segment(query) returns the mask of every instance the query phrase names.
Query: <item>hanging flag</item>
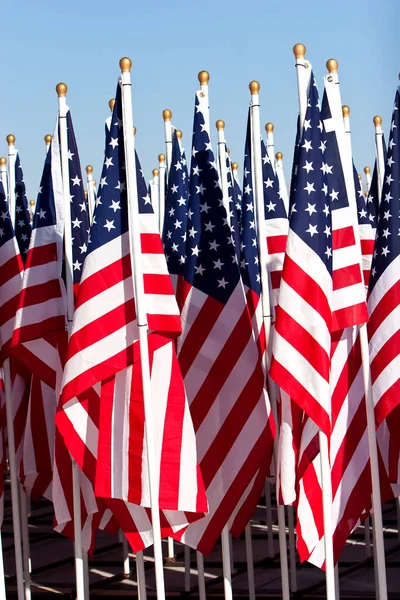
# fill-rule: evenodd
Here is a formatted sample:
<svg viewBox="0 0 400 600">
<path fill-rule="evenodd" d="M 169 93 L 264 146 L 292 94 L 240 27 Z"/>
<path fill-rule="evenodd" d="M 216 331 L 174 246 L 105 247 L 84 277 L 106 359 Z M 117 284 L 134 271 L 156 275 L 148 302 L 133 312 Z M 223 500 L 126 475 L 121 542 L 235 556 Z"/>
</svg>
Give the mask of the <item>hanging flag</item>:
<svg viewBox="0 0 400 600">
<path fill-rule="evenodd" d="M 180 362 L 195 430 L 201 470 L 209 503 L 209 512 L 204 519 L 190 525 L 183 535 L 176 536 L 187 544 L 206 554 L 210 552 L 246 489 L 259 469 L 269 462 L 273 424 L 266 402 L 265 378 L 262 366 L 262 353 L 255 339 L 252 324 L 255 306 L 248 306 L 247 297 L 254 295 L 251 290 L 245 295 L 234 248 L 231 243 L 232 236 L 222 198 L 215 161 L 206 124 L 208 111 L 207 100 L 197 91 L 195 102 L 194 131 L 193 135 L 189 207 L 184 277 L 186 289 L 182 318 L 183 330 L 178 342 Z"/>
<path fill-rule="evenodd" d="M 375 228 L 372 224 L 368 210 L 367 202 L 361 187 L 361 182 L 358 177 L 357 172 L 353 164 L 354 183 L 356 194 L 358 225 L 358 229 L 361 247 L 362 261 L 362 267 L 364 282 L 367 289 L 369 281 L 373 251 L 374 251 L 375 237 Z"/>
<path fill-rule="evenodd" d="M 25 186 L 19 153 L 17 152 L 15 163 L 15 231 L 21 256 L 22 260 L 25 261 L 29 246 L 31 231 L 30 215 L 29 212 Z"/>
</svg>

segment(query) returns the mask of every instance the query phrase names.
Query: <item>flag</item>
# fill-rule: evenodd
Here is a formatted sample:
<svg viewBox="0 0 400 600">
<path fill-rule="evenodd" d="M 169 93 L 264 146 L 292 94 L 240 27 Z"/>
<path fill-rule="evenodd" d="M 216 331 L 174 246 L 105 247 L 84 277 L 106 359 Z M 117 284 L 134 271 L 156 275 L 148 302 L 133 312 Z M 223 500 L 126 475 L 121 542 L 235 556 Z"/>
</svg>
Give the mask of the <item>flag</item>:
<svg viewBox="0 0 400 600">
<path fill-rule="evenodd" d="M 28 203 L 26 195 L 26 191 L 20 159 L 19 153 L 17 152 L 15 163 L 15 231 L 22 260 L 25 261 L 29 246 L 31 230 L 30 216 L 28 208 Z"/>
<path fill-rule="evenodd" d="M 238 213 L 235 204 L 237 201 L 237 194 L 241 195 L 240 189 L 235 191 L 235 185 L 233 177 L 230 157 L 227 151 L 225 151 L 226 161 L 226 170 L 228 193 L 228 205 L 229 219 L 233 243 L 238 259 L 240 255 L 240 237 Z"/>
<path fill-rule="evenodd" d="M 382 193 L 369 288 L 368 306 L 370 313 L 370 321 L 368 327 L 370 346 L 371 376 L 376 422 L 378 427 L 399 403 L 400 380 L 399 375 L 399 347 L 400 332 L 398 315 L 400 300 L 400 283 L 399 274 L 400 252 L 399 234 L 400 230 L 399 200 L 400 196 L 400 141 L 399 90 L 397 90 L 395 100 L 389 140 Z"/>
<path fill-rule="evenodd" d="M 61 397 L 56 422 L 68 448 L 80 467 L 94 485 L 96 496 L 106 499 L 109 506 L 117 499 L 149 508 L 150 504 L 147 459 L 144 431 L 145 425 L 137 325 L 130 253 L 121 97 L 121 91 L 118 85 L 97 200 L 78 296 L 64 374 Z M 197 465 L 195 439 L 173 341 L 180 332 L 179 310 L 174 297 L 156 221 L 138 159 L 136 155 L 137 186 L 139 214 L 145 299 L 149 330 L 149 353 L 157 462 L 160 473 L 159 508 L 172 512 L 168 518 L 178 528 L 180 518 L 185 525 L 189 518 L 180 511 L 194 512 L 198 519 L 207 509 L 207 502 Z M 113 515 L 120 520 L 120 513 L 115 510 Z M 98 399 L 93 396 L 96 387 Z"/>
<path fill-rule="evenodd" d="M 271 448 L 272 426 L 269 407 L 266 403 L 261 349 L 254 338 L 252 322 L 256 305 L 248 306 L 247 297 L 254 295 L 251 289 L 246 296 L 241 279 L 227 214 L 223 203 L 216 165 L 207 128 L 208 114 L 207 100 L 197 91 L 195 101 L 194 130 L 193 136 L 186 252 L 184 276 L 185 282 L 185 302 L 182 312 L 182 334 L 178 342 L 178 356 L 183 375 L 196 435 L 201 470 L 209 503 L 209 512 L 204 519 L 188 526 L 184 534 L 177 536 L 187 544 L 206 554 L 210 552 L 245 491 L 260 468 L 267 463 Z"/>
<path fill-rule="evenodd" d="M 367 289 L 369 281 L 373 251 L 374 251 L 375 237 L 375 227 L 370 219 L 371 213 L 369 213 L 366 199 L 362 191 L 361 184 L 356 170 L 353 164 L 354 183 L 356 194 L 358 225 L 358 229 L 361 246 L 362 260 L 362 266 L 364 282 Z"/>
</svg>

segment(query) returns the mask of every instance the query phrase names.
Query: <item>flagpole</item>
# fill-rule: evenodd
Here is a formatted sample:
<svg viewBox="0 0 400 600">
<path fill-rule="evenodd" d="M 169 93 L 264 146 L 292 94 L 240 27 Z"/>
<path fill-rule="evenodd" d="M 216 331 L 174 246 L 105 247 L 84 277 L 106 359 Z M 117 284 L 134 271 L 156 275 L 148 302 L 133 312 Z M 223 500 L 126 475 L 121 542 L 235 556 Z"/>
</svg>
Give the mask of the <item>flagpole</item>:
<svg viewBox="0 0 400 600">
<path fill-rule="evenodd" d="M 153 180 L 150 181 L 150 196 L 153 209 L 155 215 L 158 223 L 159 223 L 159 169 L 155 168 L 152 172 L 153 176 Z M 161 229 L 160 232 L 161 235 Z"/>
<path fill-rule="evenodd" d="M 8 187 L 7 168 L 7 159 L 4 157 L 0 157 L 0 176 L 6 198 L 8 198 Z"/>
<path fill-rule="evenodd" d="M 159 165 L 159 228 L 161 236 L 163 232 L 164 223 L 165 209 L 165 200 L 166 178 L 166 170 L 165 155 L 162 153 L 158 155 Z"/>
<path fill-rule="evenodd" d="M 276 173 L 278 178 L 279 184 L 280 194 L 286 210 L 286 214 L 289 215 L 289 196 L 284 174 L 283 165 L 283 155 L 281 152 L 277 152 L 275 156 L 276 160 Z"/>
<path fill-rule="evenodd" d="M 15 201 L 16 203 L 15 194 L 15 164 L 16 160 L 15 137 L 13 134 L 9 134 L 6 139 L 8 144 L 8 186 L 9 208 L 11 222 L 14 228 L 15 226 Z"/>
<path fill-rule="evenodd" d="M 44 137 L 45 144 L 46 148 L 46 154 L 49 149 L 51 144 L 52 139 L 52 135 L 48 134 L 47 133 Z"/>
<path fill-rule="evenodd" d="M 31 199 L 29 202 L 30 209 L 29 210 L 30 218 L 31 223 L 33 220 L 35 209 L 35 200 Z"/>
<path fill-rule="evenodd" d="M 305 60 L 306 48 L 303 44 L 298 43 L 293 47 L 293 51 L 296 61 L 295 65 L 296 67 L 298 87 L 299 107 L 299 133 L 301 137 L 305 117 L 307 109 L 307 91 L 311 74 L 310 64 Z"/>
<path fill-rule="evenodd" d="M 251 522 L 249 522 L 245 529 L 246 560 L 247 564 L 248 584 L 248 590 L 249 600 L 255 600 L 256 596 L 255 589 L 255 581 L 254 572 L 253 553 L 252 541 L 251 526 Z"/>
<path fill-rule="evenodd" d="M 154 436 L 148 344 L 148 329 L 146 307 L 144 303 L 144 290 L 143 273 L 141 259 L 141 246 L 139 224 L 139 215 L 134 144 L 132 116 L 131 67 L 132 63 L 129 58 L 122 58 L 120 62 L 122 86 L 122 100 L 123 122 L 128 208 L 128 215 L 132 271 L 134 283 L 136 310 L 139 339 L 145 418 L 145 429 L 151 509 L 157 600 L 165 600 L 162 546 L 159 509 L 158 505 L 159 497 L 159 470 L 156 465 L 154 446 Z"/>
<path fill-rule="evenodd" d="M 218 155 L 220 171 L 221 187 L 222 188 L 223 202 L 227 215 L 228 223 L 230 224 L 229 196 L 229 192 L 227 175 L 226 164 L 226 142 L 225 138 L 224 133 L 225 124 L 223 120 L 216 120 L 216 127 L 218 134 Z"/>
<path fill-rule="evenodd" d="M 378 600 L 387 600 L 387 588 L 381 500 L 378 456 L 376 436 L 374 408 L 372 393 L 368 336 L 366 322 L 359 327 L 362 364 L 362 370 L 365 394 L 368 441 L 369 446 L 372 489 L 372 506 L 374 514 L 373 524 L 376 553 L 376 563 L 378 578 Z M 341 107 L 339 82 L 338 77 L 338 62 L 334 59 L 329 59 L 326 65 L 329 72 L 328 80 L 329 86 L 325 86 L 328 97 L 337 139 L 339 151 L 347 192 L 351 196 L 348 201 L 356 207 L 351 150 L 351 144 L 343 139 L 344 132 L 343 121 L 341 122 L 342 115 L 339 111 Z M 360 246 L 358 228 L 354 227 L 356 242 Z"/>
<path fill-rule="evenodd" d="M 12 507 L 14 546 L 17 587 L 18 596 L 18 600 L 25 600 L 25 595 L 24 574 L 22 549 L 21 520 L 19 490 L 19 486 L 16 462 L 13 413 L 12 398 L 12 385 L 10 367 L 10 360 L 6 359 L 3 364 L 6 410 L 7 427 L 8 437 L 8 452 L 10 476 Z"/>
<path fill-rule="evenodd" d="M 204 566 L 204 559 L 203 554 L 196 550 L 196 555 L 198 575 L 199 600 L 206 600 L 205 575 Z"/>
<path fill-rule="evenodd" d="M 275 172 L 275 154 L 274 137 L 273 130 L 274 132 L 274 127 L 273 123 L 269 122 L 265 125 L 267 144 L 267 153 L 270 160 L 273 171 Z"/>
<path fill-rule="evenodd" d="M 382 118 L 378 115 L 373 118 L 373 122 L 375 127 L 375 136 L 376 158 L 377 163 L 378 185 L 378 193 L 379 197 L 378 199 L 380 204 L 381 199 L 382 189 L 384 180 L 385 164 L 383 144 Z"/>
<path fill-rule="evenodd" d="M 262 302 L 263 318 L 267 347 L 271 343 L 270 336 L 272 314 L 270 302 L 270 286 L 267 268 L 268 260 L 268 252 L 265 225 L 265 216 L 261 148 L 260 115 L 259 93 L 260 85 L 257 81 L 252 81 L 249 85 L 251 96 L 252 155 L 254 160 L 255 188 L 255 198 L 260 259 L 260 271 L 262 292 L 261 297 Z M 289 579 L 287 553 L 286 528 L 284 506 L 277 506 L 281 571 L 282 595 L 283 600 L 289 600 Z M 275 394 L 275 386 L 271 386 L 270 402 L 275 422 L 278 428 L 277 404 Z M 276 462 L 278 455 L 278 434 L 274 441 L 274 454 Z M 270 358 L 267 351 L 265 353 L 266 372 L 268 375 L 270 364 Z"/>
<path fill-rule="evenodd" d="M 91 223 L 93 218 L 95 201 L 94 198 L 94 187 L 93 172 L 93 168 L 91 165 L 87 165 L 86 169 L 87 177 L 87 185 L 88 199 L 89 219 L 89 223 Z"/>
<path fill-rule="evenodd" d="M 370 189 L 371 183 L 371 176 L 370 167 L 366 166 L 365 165 L 364 169 L 366 185 L 366 190 L 368 194 Z"/>
<path fill-rule="evenodd" d="M 171 166 L 172 154 L 172 125 L 171 121 L 172 117 L 172 111 L 168 109 L 163 110 L 164 128 L 165 133 L 166 155 L 166 175 L 168 179 L 168 177 Z"/>
<path fill-rule="evenodd" d="M 60 139 L 60 147 L 64 204 L 64 247 L 67 302 L 67 324 L 68 338 L 70 337 L 72 328 L 74 309 L 73 278 L 72 238 L 70 206 L 69 172 L 67 126 L 67 111 L 66 96 L 68 89 L 67 84 L 60 83 L 55 87 L 58 96 Z M 75 565 L 77 600 L 86 600 L 85 588 L 87 575 L 85 568 L 82 541 L 81 500 L 79 467 L 71 456 L 72 468 L 73 510 Z"/>
</svg>

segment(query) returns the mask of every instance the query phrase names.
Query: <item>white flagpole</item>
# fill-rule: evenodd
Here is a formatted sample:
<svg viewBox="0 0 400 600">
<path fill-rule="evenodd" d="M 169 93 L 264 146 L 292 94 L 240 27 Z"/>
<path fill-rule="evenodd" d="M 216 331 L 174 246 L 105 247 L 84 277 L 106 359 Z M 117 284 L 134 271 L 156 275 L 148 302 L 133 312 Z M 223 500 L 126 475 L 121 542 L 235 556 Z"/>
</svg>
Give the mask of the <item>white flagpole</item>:
<svg viewBox="0 0 400 600">
<path fill-rule="evenodd" d="M 293 51 L 296 61 L 295 65 L 296 69 L 298 85 L 299 109 L 299 131 L 301 136 L 305 117 L 307 110 L 307 91 L 311 74 L 310 63 L 305 59 L 306 49 L 304 45 L 299 43 L 293 47 Z"/>
<path fill-rule="evenodd" d="M 205 574 L 204 569 L 204 559 L 203 554 L 196 550 L 196 555 L 198 575 L 199 600 L 206 600 Z"/>
<path fill-rule="evenodd" d="M 158 155 L 159 165 L 159 228 L 161 236 L 163 232 L 164 223 L 165 209 L 165 202 L 166 180 L 166 170 L 165 155 L 162 153 Z"/>
<path fill-rule="evenodd" d="M 176 132 L 177 137 L 179 145 L 181 151 L 182 153 L 182 139 L 183 135 L 182 131 L 177 129 Z"/>
<path fill-rule="evenodd" d="M 387 590 L 384 543 L 378 457 L 375 424 L 374 406 L 372 392 L 368 336 L 365 322 L 359 328 L 362 363 L 362 368 L 366 405 L 368 441 L 369 445 L 372 491 L 372 506 L 374 514 L 373 524 L 376 553 L 376 567 L 378 578 L 378 600 L 387 600 Z M 353 167 L 351 151 L 351 144 L 345 138 L 345 129 L 341 120 L 342 115 L 340 111 L 341 107 L 340 92 L 338 76 L 338 62 L 331 58 L 326 65 L 329 72 L 327 80 L 329 84 L 325 86 L 329 101 L 332 119 L 335 129 L 346 188 L 349 198 L 349 203 L 353 203 L 356 212 L 356 203 L 353 174 Z M 354 227 L 356 242 L 360 246 L 358 228 Z M 354 220 L 357 216 L 355 211 Z"/>
<path fill-rule="evenodd" d="M 291 590 L 292 594 L 297 591 L 296 551 L 295 531 L 294 520 L 294 506 L 287 506 L 288 521 L 289 539 L 289 547 L 290 569 L 290 574 Z"/>
<path fill-rule="evenodd" d="M 239 167 L 237 162 L 232 162 L 231 167 L 232 165 L 232 173 L 234 178 L 237 183 L 239 183 L 238 175 L 238 171 Z"/>
<path fill-rule="evenodd" d="M 143 551 L 139 551 L 135 556 L 136 562 L 136 570 L 138 589 L 138 596 L 139 600 L 146 600 L 147 598 L 146 584 L 145 579 L 144 558 Z"/>
<path fill-rule="evenodd" d="M 67 302 L 67 319 L 68 339 L 71 334 L 74 310 L 72 251 L 72 238 L 70 208 L 69 167 L 68 159 L 67 114 L 66 96 L 68 89 L 67 84 L 60 83 L 55 87 L 58 96 L 60 139 L 60 147 L 64 204 L 64 247 Z M 88 575 L 85 569 L 84 552 L 82 544 L 81 500 L 79 467 L 71 456 L 72 466 L 73 504 L 74 534 L 75 568 L 76 580 L 77 600 L 86 600 L 85 591 L 87 587 L 86 580 Z"/>
<path fill-rule="evenodd" d="M 368 194 L 370 189 L 371 183 L 371 176 L 370 167 L 366 166 L 364 168 L 366 187 L 366 191 Z"/>
<path fill-rule="evenodd" d="M 93 218 L 95 201 L 94 197 L 95 193 L 94 186 L 93 172 L 93 168 L 90 164 L 86 166 L 87 180 L 88 205 L 89 215 L 89 223 L 91 223 Z"/>
<path fill-rule="evenodd" d="M 225 124 L 223 120 L 216 120 L 216 127 L 218 134 L 218 158 L 222 192 L 223 198 L 223 202 L 227 215 L 228 222 L 230 225 L 229 195 L 229 192 L 227 175 L 226 162 L 226 142 L 225 138 L 224 133 Z"/>
<path fill-rule="evenodd" d="M 265 333 L 268 346 L 271 342 L 270 337 L 272 313 L 270 302 L 270 285 L 267 264 L 268 252 L 265 225 L 265 214 L 262 170 L 259 93 L 260 85 L 257 81 L 252 81 L 249 85 L 251 96 L 252 153 L 254 164 L 255 202 L 256 206 L 257 228 L 260 258 L 260 271 L 262 292 L 261 296 Z M 282 589 L 282 600 L 289 600 L 289 581 L 285 517 L 284 506 L 277 505 L 277 509 Z M 271 388 L 270 401 L 274 419 L 278 427 L 277 407 L 274 384 Z M 274 441 L 274 456 L 276 462 L 278 454 L 278 434 Z M 266 373 L 268 374 L 270 365 L 270 356 L 265 352 Z"/>
<path fill-rule="evenodd" d="M 275 154 L 274 137 L 273 133 L 274 129 L 274 127 L 273 123 L 269 122 L 265 125 L 267 144 L 267 152 L 269 159 L 270 159 L 273 170 L 275 173 Z"/>
<path fill-rule="evenodd" d="M 139 339 L 145 418 L 145 430 L 151 510 L 157 598 L 159 600 L 165 600 L 162 546 L 159 507 L 159 468 L 157 468 L 154 446 L 154 433 L 148 343 L 148 328 L 146 307 L 144 303 L 144 293 L 143 270 L 141 259 L 141 249 L 137 187 L 132 116 L 131 67 L 132 63 L 129 58 L 122 58 L 120 62 L 122 86 L 122 105 L 125 157 L 127 193 L 128 201 L 128 215 L 132 271 L 134 283 L 136 310 Z"/>
<path fill-rule="evenodd" d="M 191 588 L 191 549 L 188 545 L 184 545 L 184 588 L 185 592 L 190 592 Z M 168 540 L 170 539 L 169 537 Z"/>
<path fill-rule="evenodd" d="M 8 145 L 8 178 L 9 208 L 10 216 L 13 227 L 15 227 L 15 207 L 16 209 L 15 201 L 16 203 L 15 194 L 15 168 L 16 156 L 17 152 L 15 146 L 15 136 L 11 134 L 6 137 Z"/>
<path fill-rule="evenodd" d="M 267 549 L 269 558 L 274 556 L 273 531 L 272 514 L 271 495 L 270 484 L 266 478 L 264 486 L 265 505 L 266 513 L 267 537 Z"/>
<path fill-rule="evenodd" d="M 377 164 L 378 182 L 378 193 L 379 197 L 378 199 L 380 204 L 381 198 L 382 190 L 384 179 L 385 168 L 385 164 L 383 146 L 383 141 L 382 118 L 378 115 L 373 118 L 373 122 L 375 127 L 375 135 L 376 157 Z"/>
<path fill-rule="evenodd" d="M 172 117 L 172 111 L 168 109 L 163 110 L 164 128 L 165 133 L 166 155 L 166 175 L 168 179 L 168 177 L 171 166 L 172 152 L 172 125 L 171 121 Z"/>
<path fill-rule="evenodd" d="M 3 363 L 6 408 L 6 412 L 8 439 L 8 452 L 10 475 L 12 506 L 13 529 L 16 575 L 18 596 L 18 600 L 25 600 L 25 595 L 24 574 L 21 535 L 21 520 L 19 490 L 19 486 L 16 462 L 13 416 L 12 397 L 12 387 L 10 367 L 10 362 L 8 358 Z"/>
<path fill-rule="evenodd" d="M 150 196 L 153 209 L 155 215 L 158 223 L 159 223 L 159 169 L 155 168 L 152 172 L 153 176 L 153 180 L 150 181 Z M 161 235 L 161 229 L 160 232 Z"/>
<path fill-rule="evenodd" d="M 31 600 L 31 576 L 30 578 L 31 566 L 30 552 L 29 531 L 28 508 L 28 497 L 21 483 L 19 486 L 20 498 L 21 522 L 22 546 L 23 559 L 25 596 L 25 600 Z"/>
<path fill-rule="evenodd" d="M 285 179 L 283 167 L 283 155 L 281 152 L 277 152 L 275 156 L 276 160 L 276 173 L 278 178 L 279 184 L 280 194 L 284 204 L 286 211 L 287 215 L 289 215 L 289 197 L 288 190 Z"/>
<path fill-rule="evenodd" d="M 6 199 L 8 198 L 8 187 L 7 166 L 7 159 L 4 157 L 0 157 L 0 174 L 1 182 L 2 182 Z"/>
<path fill-rule="evenodd" d="M 246 556 L 247 567 L 248 581 L 248 590 L 249 600 L 255 600 L 256 596 L 255 589 L 255 578 L 254 574 L 253 553 L 252 541 L 251 526 L 251 522 L 249 522 L 246 527 L 245 532 Z"/>
<path fill-rule="evenodd" d="M 44 137 L 45 144 L 46 148 L 46 154 L 49 149 L 51 144 L 52 139 L 52 135 L 50 134 L 46 134 Z"/>
</svg>

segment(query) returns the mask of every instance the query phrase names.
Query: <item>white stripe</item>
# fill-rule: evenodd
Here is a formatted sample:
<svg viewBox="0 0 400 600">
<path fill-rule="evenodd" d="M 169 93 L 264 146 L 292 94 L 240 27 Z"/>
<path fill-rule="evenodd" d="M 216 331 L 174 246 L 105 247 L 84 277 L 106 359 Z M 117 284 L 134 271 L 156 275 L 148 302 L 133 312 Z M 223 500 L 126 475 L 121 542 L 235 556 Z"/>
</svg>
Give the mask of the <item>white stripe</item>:
<svg viewBox="0 0 400 600">
<path fill-rule="evenodd" d="M 132 366 L 115 374 L 113 405 L 111 428 L 112 434 L 110 453 L 112 466 L 111 479 L 111 492 L 112 498 L 118 498 L 127 501 L 129 492 L 129 450 L 130 428 L 130 404 L 132 373 Z"/>
<path fill-rule="evenodd" d="M 400 255 L 398 255 L 388 266 L 379 278 L 373 288 L 368 300 L 368 307 L 371 316 L 379 303 L 388 291 L 398 280 L 398 275 L 400 271 Z"/>
<path fill-rule="evenodd" d="M 87 412 L 77 398 L 71 398 L 63 407 L 64 412 L 69 419 L 76 433 L 84 443 L 85 445 L 95 458 L 97 458 L 98 444 L 98 429 L 95 425 Z"/>
</svg>

